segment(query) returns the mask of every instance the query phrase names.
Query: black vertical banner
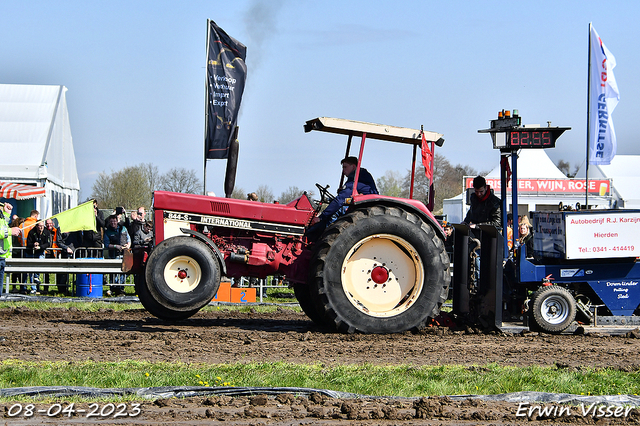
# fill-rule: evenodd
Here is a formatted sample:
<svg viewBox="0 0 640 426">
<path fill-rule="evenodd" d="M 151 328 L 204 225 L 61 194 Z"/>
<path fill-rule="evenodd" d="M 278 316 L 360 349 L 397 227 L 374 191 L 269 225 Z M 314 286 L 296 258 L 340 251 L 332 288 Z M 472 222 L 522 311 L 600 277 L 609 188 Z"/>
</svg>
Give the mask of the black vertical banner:
<svg viewBox="0 0 640 426">
<path fill-rule="evenodd" d="M 228 157 L 229 145 L 234 134 L 234 129 L 236 125 L 246 78 L 246 46 L 231 37 L 211 20 L 208 20 L 208 42 L 206 88 L 206 97 L 207 101 L 206 114 L 205 143 L 205 159 L 224 159 Z"/>
</svg>

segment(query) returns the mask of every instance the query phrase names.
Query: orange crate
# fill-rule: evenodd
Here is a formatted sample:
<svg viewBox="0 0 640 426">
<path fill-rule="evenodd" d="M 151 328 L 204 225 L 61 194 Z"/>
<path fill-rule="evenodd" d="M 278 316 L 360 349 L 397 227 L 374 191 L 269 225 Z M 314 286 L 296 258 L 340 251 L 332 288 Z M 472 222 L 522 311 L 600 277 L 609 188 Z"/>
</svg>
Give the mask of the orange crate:
<svg viewBox="0 0 640 426">
<path fill-rule="evenodd" d="M 229 282 L 222 282 L 221 281 L 220 286 L 218 291 L 212 300 L 212 301 L 219 302 L 229 302 L 230 300 L 230 293 L 231 283 Z"/>
<path fill-rule="evenodd" d="M 233 303 L 243 303 L 256 302 L 256 288 L 230 288 L 230 301 Z"/>
</svg>

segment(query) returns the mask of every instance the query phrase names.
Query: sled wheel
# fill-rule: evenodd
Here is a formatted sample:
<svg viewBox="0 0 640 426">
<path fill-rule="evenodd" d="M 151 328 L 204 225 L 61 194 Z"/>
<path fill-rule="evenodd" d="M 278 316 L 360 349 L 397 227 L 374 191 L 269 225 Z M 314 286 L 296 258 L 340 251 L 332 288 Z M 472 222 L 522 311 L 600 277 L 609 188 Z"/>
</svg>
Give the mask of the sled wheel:
<svg viewBox="0 0 640 426">
<path fill-rule="evenodd" d="M 576 306 L 574 298 L 569 291 L 562 287 L 553 285 L 541 288 L 533 295 L 532 310 L 533 318 L 536 325 L 544 331 L 551 333 L 559 333 L 566 329 L 574 321 L 576 314 Z"/>
<path fill-rule="evenodd" d="M 149 257 L 146 268 L 146 283 L 145 287 L 152 302 L 147 301 L 151 307 L 150 313 L 165 319 L 185 318 L 192 315 L 211 301 L 219 288 L 221 275 L 220 270 L 220 265 L 210 249 L 202 242 L 192 237 L 180 236 L 162 241 L 153 251 Z"/>
<path fill-rule="evenodd" d="M 449 269 L 449 259 L 442 240 L 438 237 L 432 228 L 417 216 L 395 207 L 376 206 L 358 210 L 343 216 L 327 229 L 318 244 L 318 248 L 312 262 L 311 270 L 318 295 L 317 303 L 318 311 L 323 313 L 325 323 L 341 332 L 391 333 L 423 328 L 428 320 L 438 314 L 442 303 L 446 300 L 450 280 Z"/>
<path fill-rule="evenodd" d="M 311 288 L 311 284 L 295 283 L 294 286 L 294 294 L 301 308 L 310 319 L 317 325 L 324 326 L 323 316 L 318 307 L 313 300 L 315 295 L 317 299 L 317 293 L 314 293 Z"/>
</svg>

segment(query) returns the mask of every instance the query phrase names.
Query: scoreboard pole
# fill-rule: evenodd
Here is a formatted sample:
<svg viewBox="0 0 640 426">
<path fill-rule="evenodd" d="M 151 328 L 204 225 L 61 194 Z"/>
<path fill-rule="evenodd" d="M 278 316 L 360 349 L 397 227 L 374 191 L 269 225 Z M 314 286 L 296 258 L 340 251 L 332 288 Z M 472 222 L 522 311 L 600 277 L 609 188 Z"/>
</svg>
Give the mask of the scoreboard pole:
<svg viewBox="0 0 640 426">
<path fill-rule="evenodd" d="M 504 252 L 505 259 L 509 257 L 507 229 L 507 187 L 510 181 L 512 186 L 511 211 L 513 218 L 513 225 L 512 242 L 514 248 L 518 237 L 519 232 L 518 213 L 518 189 L 517 168 L 518 150 L 523 149 L 539 149 L 554 148 L 556 140 L 565 131 L 571 129 L 567 127 L 529 127 L 521 126 L 521 119 L 517 110 L 513 110 L 513 117 L 510 111 L 501 110 L 498 114 L 498 119 L 491 121 L 491 128 L 477 131 L 481 133 L 490 133 L 494 149 L 500 149 L 501 167 L 501 192 Z M 508 176 L 508 157 L 511 157 L 511 177 Z"/>
<path fill-rule="evenodd" d="M 512 175 L 512 205 L 513 225 L 512 223 L 513 231 L 513 246 L 515 249 L 515 243 L 519 237 L 518 207 L 518 191 L 517 168 L 517 164 L 518 154 L 516 149 L 512 149 L 511 153 Z M 506 227 L 504 228 L 505 236 L 507 238 L 506 231 Z"/>
</svg>

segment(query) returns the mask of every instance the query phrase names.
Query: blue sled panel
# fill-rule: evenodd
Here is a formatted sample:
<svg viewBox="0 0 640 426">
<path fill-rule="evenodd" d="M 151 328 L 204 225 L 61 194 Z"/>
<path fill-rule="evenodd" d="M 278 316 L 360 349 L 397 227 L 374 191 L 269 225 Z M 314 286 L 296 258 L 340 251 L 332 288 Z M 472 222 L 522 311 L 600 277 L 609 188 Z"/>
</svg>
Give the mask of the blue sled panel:
<svg viewBox="0 0 640 426">
<path fill-rule="evenodd" d="M 569 262 L 562 264 L 543 265 L 535 264 L 525 259 L 521 259 L 519 266 L 520 282 L 532 282 L 541 283 L 545 277 L 550 276 L 552 282 L 558 284 L 587 283 L 601 299 L 613 315 L 631 316 L 640 303 L 640 265 L 634 257 L 628 259 L 609 262 L 605 259 L 596 259 L 578 262 Z"/>
</svg>

